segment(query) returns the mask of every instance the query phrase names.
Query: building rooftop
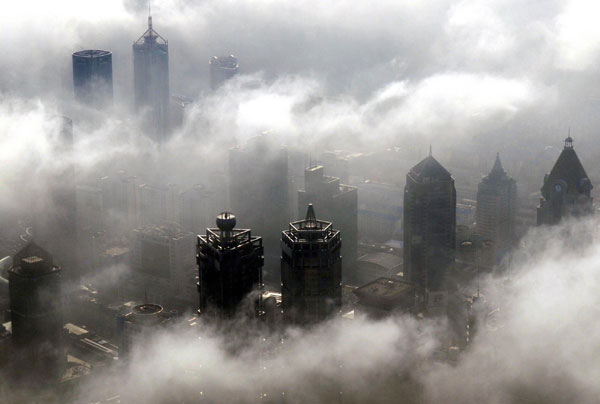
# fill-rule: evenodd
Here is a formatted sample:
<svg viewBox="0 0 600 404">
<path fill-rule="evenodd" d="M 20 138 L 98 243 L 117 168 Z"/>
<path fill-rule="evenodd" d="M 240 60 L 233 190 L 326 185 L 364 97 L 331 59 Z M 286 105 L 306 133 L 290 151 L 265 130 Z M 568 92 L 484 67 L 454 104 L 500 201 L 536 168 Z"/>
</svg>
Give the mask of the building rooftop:
<svg viewBox="0 0 600 404">
<path fill-rule="evenodd" d="M 573 147 L 573 141 L 569 136 L 565 141 L 565 146 L 552 169 L 545 179 L 541 190 L 544 197 L 549 197 L 554 191 L 558 183 L 563 182 L 567 185 L 566 193 L 582 193 L 589 192 L 593 187 L 586 172 L 581 163 Z"/>
<path fill-rule="evenodd" d="M 420 181 L 426 178 L 447 179 L 451 179 L 451 175 L 431 154 L 416 165 L 410 170 L 408 175 L 412 177 L 415 181 Z"/>
</svg>

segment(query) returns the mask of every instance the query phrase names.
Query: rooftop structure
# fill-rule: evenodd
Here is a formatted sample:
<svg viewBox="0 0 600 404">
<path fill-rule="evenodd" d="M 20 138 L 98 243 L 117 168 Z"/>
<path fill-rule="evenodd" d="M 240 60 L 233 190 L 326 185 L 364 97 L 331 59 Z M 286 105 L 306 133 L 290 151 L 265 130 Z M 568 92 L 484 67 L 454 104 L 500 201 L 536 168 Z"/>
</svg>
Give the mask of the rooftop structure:
<svg viewBox="0 0 600 404">
<path fill-rule="evenodd" d="M 375 317 L 380 317 L 388 315 L 394 312 L 405 312 L 416 313 L 418 308 L 419 294 L 417 286 L 411 282 L 391 278 L 381 277 L 358 288 L 353 291 L 359 300 L 357 309 Z"/>
<path fill-rule="evenodd" d="M 226 56 L 213 56 L 209 62 L 210 68 L 210 77 L 211 87 L 214 91 L 226 81 L 233 77 L 238 73 L 239 69 L 238 59 L 233 55 Z"/>
<path fill-rule="evenodd" d="M 72 54 L 74 94 L 77 100 L 84 103 L 96 106 L 100 106 L 112 103 L 113 97 L 112 52 L 101 50 L 82 50 Z"/>
</svg>

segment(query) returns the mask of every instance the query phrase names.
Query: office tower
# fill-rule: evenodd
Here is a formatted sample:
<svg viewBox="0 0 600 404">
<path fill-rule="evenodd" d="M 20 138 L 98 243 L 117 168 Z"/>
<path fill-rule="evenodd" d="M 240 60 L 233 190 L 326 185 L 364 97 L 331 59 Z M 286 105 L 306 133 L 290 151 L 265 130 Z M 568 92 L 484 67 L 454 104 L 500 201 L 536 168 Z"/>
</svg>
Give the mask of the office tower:
<svg viewBox="0 0 600 404">
<path fill-rule="evenodd" d="M 166 310 L 158 304 L 144 303 L 133 307 L 128 313 L 117 316 L 117 336 L 119 340 L 119 359 L 128 359 L 135 345 L 140 345 L 146 343 L 163 328 L 171 324 L 174 317 L 174 313 Z"/>
<path fill-rule="evenodd" d="M 91 105 L 100 106 L 112 103 L 113 98 L 112 56 L 111 52 L 102 50 L 84 50 L 73 53 L 72 58 L 74 91 L 76 99 L 81 102 Z"/>
<path fill-rule="evenodd" d="M 355 280 L 355 271 L 357 257 L 358 229 L 358 214 L 357 209 L 358 199 L 356 187 L 340 184 L 339 178 L 324 175 L 324 166 L 317 165 L 306 169 L 304 173 L 304 189 L 298 191 L 298 206 L 302 207 L 302 211 L 298 212 L 298 217 L 302 217 L 304 207 L 311 203 L 318 210 L 321 217 L 336 224 L 341 233 L 343 240 L 341 253 L 344 260 L 344 279 L 351 282 Z"/>
<path fill-rule="evenodd" d="M 156 224 L 161 223 L 167 220 L 167 202 L 168 188 L 159 186 L 155 186 L 148 184 L 141 184 L 138 189 L 139 203 L 139 209 L 140 223 L 143 225 Z"/>
<path fill-rule="evenodd" d="M 129 232 L 139 225 L 139 188 L 137 185 L 137 178 L 134 176 L 129 176 L 125 170 L 121 169 L 116 171 L 114 175 L 105 176 L 100 179 L 100 187 L 102 194 L 102 204 L 104 212 L 105 229 L 115 233 L 114 235 L 119 236 L 126 232 Z"/>
<path fill-rule="evenodd" d="M 186 231 L 175 223 L 168 223 L 161 225 L 146 225 L 132 231 L 133 242 L 131 283 L 132 298 L 139 298 L 145 294 L 151 301 L 171 307 L 181 309 L 191 308 L 196 297 L 195 286 L 196 271 L 195 267 L 194 234 Z"/>
<path fill-rule="evenodd" d="M 239 70 L 238 60 L 233 54 L 228 56 L 213 56 L 209 62 L 210 68 L 210 81 L 212 90 L 215 90 L 221 86 L 225 82 L 237 74 Z"/>
<path fill-rule="evenodd" d="M 503 168 L 498 153 L 492 169 L 488 175 L 484 177 L 478 187 L 476 213 L 476 225 L 477 233 L 485 240 L 491 241 L 492 246 L 498 256 L 514 245 L 515 240 L 516 194 L 517 192 L 515 180 L 508 176 Z"/>
<path fill-rule="evenodd" d="M 259 302 L 262 285 L 262 267 L 264 263 L 262 237 L 252 236 L 250 229 L 235 229 L 236 219 L 232 213 L 224 212 L 217 216 L 217 228 L 206 228 L 206 235 L 198 235 L 197 246 L 197 261 L 199 273 L 198 291 L 200 296 L 199 313 L 204 314 L 208 313 L 220 317 L 230 316 L 240 309 L 240 305 L 244 299 L 249 297 L 247 308 L 254 310 L 254 301 L 253 296 L 249 296 L 250 292 L 257 291 L 255 298 Z"/>
<path fill-rule="evenodd" d="M 282 304 L 284 317 L 288 322 L 298 324 L 317 322 L 335 314 L 341 310 L 341 287 L 342 269 L 341 242 L 340 231 L 334 229 L 330 221 L 317 220 L 313 206 L 309 204 L 305 219 L 293 222 L 289 224 L 288 230 L 282 232 L 281 250 Z"/>
<path fill-rule="evenodd" d="M 573 141 L 570 136 L 565 139 L 564 148 L 550 173 L 545 176 L 541 192 L 540 204 L 537 210 L 537 225 L 547 224 L 552 225 L 558 223 L 563 217 L 574 216 L 580 216 L 592 213 L 592 203 L 593 199 L 590 194 L 593 187 L 573 147 Z"/>
<path fill-rule="evenodd" d="M 169 130 L 169 111 L 170 101 L 168 55 L 168 42 L 153 29 L 151 16 L 148 16 L 148 28 L 133 45 L 134 69 L 134 94 L 136 111 L 144 111 L 143 121 L 148 132 L 157 142 L 165 139 Z"/>
<path fill-rule="evenodd" d="M 57 140 L 52 145 L 50 152 L 55 161 L 64 163 L 47 168 L 45 179 L 38 187 L 37 192 L 32 192 L 33 200 L 32 206 L 33 232 L 33 238 L 39 245 L 43 245 L 53 255 L 55 262 L 62 268 L 64 277 L 75 278 L 81 275 L 81 269 L 78 264 L 79 259 L 77 249 L 72 247 L 77 244 L 77 212 L 76 208 L 75 171 L 72 161 L 73 135 L 73 125 L 71 119 L 63 116 L 48 117 L 53 132 L 50 137 Z"/>
<path fill-rule="evenodd" d="M 59 379 L 64 359 L 61 341 L 62 326 L 61 287 L 60 268 L 53 264 L 53 256 L 31 241 L 14 256 L 13 265 L 9 272 L 9 286 L 12 338 L 16 354 L 17 368 L 24 371 L 23 376 L 28 377 L 41 383 L 57 381 Z"/>
<path fill-rule="evenodd" d="M 407 175 L 404 196 L 404 275 L 408 280 L 429 291 L 444 291 L 446 287 L 446 275 L 453 268 L 455 257 L 456 217 L 456 193 L 454 185 L 454 180 L 451 175 L 431 154 L 411 169 Z"/>
<path fill-rule="evenodd" d="M 244 148 L 237 147 L 229 150 L 229 189 L 230 205 L 237 214 L 240 227 L 250 228 L 258 234 L 262 234 L 265 251 L 265 268 L 264 277 L 265 283 L 272 285 L 279 285 L 280 281 L 279 260 L 279 237 L 277 236 L 290 220 L 288 196 L 288 165 L 287 150 L 276 147 L 269 143 L 268 135 L 264 134 L 249 140 Z"/>
</svg>

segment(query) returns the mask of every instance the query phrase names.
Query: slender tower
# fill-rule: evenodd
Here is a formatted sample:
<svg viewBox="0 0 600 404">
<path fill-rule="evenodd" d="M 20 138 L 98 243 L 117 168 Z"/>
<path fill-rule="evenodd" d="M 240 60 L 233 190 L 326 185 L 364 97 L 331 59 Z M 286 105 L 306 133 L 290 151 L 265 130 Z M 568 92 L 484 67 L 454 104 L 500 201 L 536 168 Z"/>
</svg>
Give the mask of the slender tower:
<svg viewBox="0 0 600 404">
<path fill-rule="evenodd" d="M 236 219 L 232 213 L 224 212 L 217 216 L 216 224 L 218 228 L 208 228 L 205 235 L 198 236 L 197 253 L 197 260 L 199 272 L 198 290 L 200 295 L 199 314 L 210 313 L 219 317 L 224 317 L 232 315 L 237 311 L 242 301 L 254 291 L 258 291 L 262 288 L 263 246 L 261 237 L 252 236 L 250 229 L 235 229 Z M 260 294 L 255 301 L 260 302 Z"/>
<path fill-rule="evenodd" d="M 456 217 L 456 193 L 453 179 L 448 171 L 432 156 L 431 151 L 429 156 L 412 168 L 407 175 L 404 196 L 404 274 L 411 281 L 428 291 L 444 291 L 446 287 L 446 276 L 453 266 L 455 257 Z"/>
<path fill-rule="evenodd" d="M 101 106 L 112 103 L 113 99 L 113 85 L 112 62 L 112 56 L 111 52 L 103 50 L 84 50 L 73 53 L 72 57 L 74 92 L 77 100 L 84 103 L 95 106 Z"/>
<path fill-rule="evenodd" d="M 309 203 L 305 220 L 290 222 L 288 230 L 282 232 L 282 239 L 281 243 L 282 301 L 284 317 L 288 322 L 297 324 L 314 323 L 340 312 L 341 306 L 341 282 L 342 268 L 340 231 L 334 229 L 331 222 L 317 220 L 312 204 Z"/>
<path fill-rule="evenodd" d="M 537 209 L 537 225 L 547 224 L 552 225 L 558 223 L 564 216 L 580 216 L 592 213 L 592 203 L 591 190 L 593 186 L 573 147 L 573 140 L 570 136 L 565 139 L 564 148 L 550 173 L 545 176 L 541 192 L 540 204 Z"/>
<path fill-rule="evenodd" d="M 134 82 L 135 109 L 148 115 L 144 116 L 145 128 L 157 141 L 164 140 L 169 130 L 169 102 L 170 98 L 169 83 L 168 50 L 168 41 L 161 36 L 152 28 L 152 16 L 148 16 L 148 29 L 133 43 Z"/>
</svg>

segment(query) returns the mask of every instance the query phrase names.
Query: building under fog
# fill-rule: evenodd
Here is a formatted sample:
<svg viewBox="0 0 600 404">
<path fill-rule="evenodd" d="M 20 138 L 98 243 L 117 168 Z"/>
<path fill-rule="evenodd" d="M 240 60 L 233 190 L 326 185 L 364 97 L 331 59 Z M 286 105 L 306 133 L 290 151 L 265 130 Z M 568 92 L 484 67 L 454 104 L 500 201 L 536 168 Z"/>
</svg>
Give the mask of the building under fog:
<svg viewBox="0 0 600 404">
<path fill-rule="evenodd" d="M 317 219 L 312 205 L 308 205 L 308 209 L 304 220 L 296 221 L 289 224 L 288 230 L 282 232 L 281 249 L 282 305 L 285 321 L 296 324 L 313 323 L 340 313 L 341 308 L 341 283 L 342 273 L 341 240 L 340 231 L 334 229 L 331 222 Z"/>
<path fill-rule="evenodd" d="M 66 363 L 61 340 L 61 335 L 63 322 L 60 268 L 54 264 L 52 255 L 31 241 L 14 256 L 13 265 L 9 272 L 9 288 L 13 355 L 11 361 L 14 367 L 13 375 L 22 378 L 27 378 L 36 383 L 54 383 L 59 380 L 63 367 Z"/>
<path fill-rule="evenodd" d="M 101 50 L 83 50 L 73 53 L 72 58 L 74 91 L 75 97 L 78 101 L 91 105 L 100 106 L 112 103 L 113 97 L 112 52 Z"/>
<path fill-rule="evenodd" d="M 278 286 L 280 282 L 279 263 L 279 236 L 281 229 L 286 227 L 290 219 L 288 196 L 288 159 L 287 150 L 270 144 L 269 136 L 264 134 L 250 139 L 244 147 L 238 147 L 230 149 L 229 156 L 229 195 L 231 210 L 235 212 L 238 218 L 238 223 L 241 227 L 250 228 L 256 233 L 263 235 L 263 242 L 265 249 L 265 268 L 264 277 L 265 283 Z"/>
<path fill-rule="evenodd" d="M 163 328 L 174 322 L 174 313 L 165 310 L 161 305 L 149 303 L 144 303 L 133 307 L 127 313 L 116 316 L 117 326 L 117 335 L 119 342 L 119 359 L 127 359 L 137 344 L 139 346 L 149 341 Z"/>
<path fill-rule="evenodd" d="M 304 176 L 304 189 L 298 191 L 298 205 L 300 210 L 298 214 L 299 219 L 303 216 L 305 207 L 309 204 L 313 205 L 323 219 L 333 222 L 340 231 L 343 238 L 341 254 L 344 260 L 344 278 L 349 281 L 353 281 L 355 277 L 358 241 L 358 217 L 357 208 L 358 200 L 357 187 L 341 184 L 339 178 L 324 175 L 324 166 L 317 165 L 305 169 Z"/>
<path fill-rule="evenodd" d="M 586 215 L 592 213 L 592 202 L 591 191 L 593 186 L 573 147 L 573 141 L 570 136 L 565 139 L 564 147 L 550 173 L 545 176 L 541 192 L 540 204 L 537 209 L 537 225 L 547 224 L 552 225 L 557 223 L 564 217 Z"/>
<path fill-rule="evenodd" d="M 144 128 L 155 140 L 160 141 L 164 140 L 168 134 L 169 130 L 170 97 L 169 84 L 169 70 L 168 41 L 161 36 L 152 28 L 152 16 L 148 16 L 148 29 L 133 43 L 134 83 L 134 93 L 136 110 L 143 113 Z"/>
<path fill-rule="evenodd" d="M 516 209 L 517 201 L 517 190 L 515 180 L 508 176 L 503 168 L 498 153 L 492 169 L 488 175 L 484 177 L 478 187 L 476 213 L 476 225 L 477 233 L 481 236 L 483 240 L 489 240 L 494 250 L 499 255 L 514 245 L 516 235 L 515 228 Z"/>
<path fill-rule="evenodd" d="M 228 56 L 213 56 L 209 62 L 210 70 L 210 80 L 211 88 L 215 90 L 220 87 L 223 83 L 236 75 L 239 70 L 238 60 L 233 54 Z"/>
<path fill-rule="evenodd" d="M 194 234 L 184 230 L 175 223 L 167 223 L 159 225 L 147 225 L 133 230 L 132 272 L 129 276 L 129 287 L 131 298 L 139 298 L 146 295 L 150 301 L 175 308 L 191 308 L 196 296 L 195 287 L 196 279 L 194 243 L 195 239 Z"/>
<path fill-rule="evenodd" d="M 454 185 L 454 178 L 431 154 L 411 169 L 407 175 L 404 196 L 404 276 L 422 288 L 432 292 L 446 290 L 446 276 L 453 267 L 455 259 L 456 217 L 456 193 Z"/>
<path fill-rule="evenodd" d="M 197 261 L 199 273 L 198 291 L 200 296 L 199 311 L 200 315 L 209 314 L 218 317 L 232 316 L 237 310 L 255 311 L 259 302 L 262 287 L 263 247 L 261 237 L 253 236 L 250 229 L 235 229 L 236 219 L 232 213 L 224 212 L 217 216 L 217 228 L 207 228 L 205 235 L 199 235 L 197 241 Z M 245 308 L 240 306 L 245 299 L 247 304 Z M 255 292 L 255 296 L 250 295 Z"/>
</svg>

